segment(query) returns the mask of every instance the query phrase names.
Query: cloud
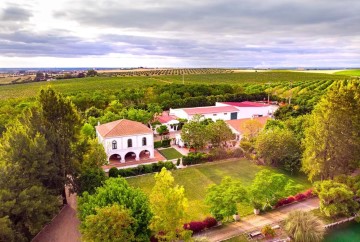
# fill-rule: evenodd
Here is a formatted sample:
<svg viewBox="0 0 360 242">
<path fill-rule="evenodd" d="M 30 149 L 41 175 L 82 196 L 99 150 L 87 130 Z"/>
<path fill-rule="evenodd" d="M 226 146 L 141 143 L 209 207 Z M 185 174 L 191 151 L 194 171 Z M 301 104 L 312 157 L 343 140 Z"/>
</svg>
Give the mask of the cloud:
<svg viewBox="0 0 360 242">
<path fill-rule="evenodd" d="M 130 58 L 139 62 L 138 66 L 156 66 L 164 60 L 175 60 L 167 63 L 186 66 L 253 66 L 258 65 L 281 66 L 302 66 L 313 65 L 317 66 L 360 65 L 360 1 L 354 0 L 271 0 L 265 1 L 243 0 L 204 0 L 200 1 L 180 0 L 176 1 L 162 0 L 91 0 L 81 1 L 60 0 L 52 2 L 44 0 L 20 0 L 19 5 L 5 4 L 0 13 L 0 17 L 3 21 L 0 27 L 0 55 L 10 57 L 21 57 L 25 58 L 38 57 L 81 58 L 115 56 L 119 58 Z"/>
<path fill-rule="evenodd" d="M 32 15 L 32 13 L 27 9 L 15 5 L 11 5 L 1 10 L 0 11 L 0 19 L 1 21 L 18 22 L 27 21 Z"/>
</svg>

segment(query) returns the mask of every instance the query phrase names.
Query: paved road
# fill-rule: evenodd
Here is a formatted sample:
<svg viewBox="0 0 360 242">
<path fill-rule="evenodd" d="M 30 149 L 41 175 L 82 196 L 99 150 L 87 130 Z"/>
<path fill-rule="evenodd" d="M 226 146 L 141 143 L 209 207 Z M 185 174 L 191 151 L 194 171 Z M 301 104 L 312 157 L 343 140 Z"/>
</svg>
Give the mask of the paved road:
<svg viewBox="0 0 360 242">
<path fill-rule="evenodd" d="M 79 242 L 81 234 L 80 235 L 79 228 L 80 222 L 77 217 L 76 212 L 76 194 L 73 194 L 67 197 L 68 203 L 61 211 L 52 221 L 52 222 L 45 227 L 31 242 Z"/>
<path fill-rule="evenodd" d="M 254 231 L 266 225 L 271 224 L 278 223 L 286 218 L 288 213 L 295 210 L 300 210 L 307 211 L 315 209 L 319 207 L 319 201 L 317 197 L 313 197 L 315 198 L 308 199 L 302 202 L 298 202 L 270 212 L 268 212 L 262 215 L 254 215 L 248 216 L 242 219 L 238 222 L 232 223 L 226 226 L 222 226 L 203 232 L 195 236 L 199 237 L 207 237 L 209 241 L 222 241 L 244 233 Z"/>
</svg>

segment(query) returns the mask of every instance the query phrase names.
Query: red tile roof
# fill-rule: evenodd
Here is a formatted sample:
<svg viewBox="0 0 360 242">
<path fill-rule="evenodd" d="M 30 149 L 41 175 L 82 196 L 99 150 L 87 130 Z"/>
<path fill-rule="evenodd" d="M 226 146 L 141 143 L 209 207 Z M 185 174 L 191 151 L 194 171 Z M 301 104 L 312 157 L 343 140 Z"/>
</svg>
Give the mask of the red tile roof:
<svg viewBox="0 0 360 242">
<path fill-rule="evenodd" d="M 140 134 L 144 134 L 153 133 L 153 131 L 145 125 L 139 122 L 123 119 L 115 121 L 96 126 L 96 129 L 102 137 L 114 137 L 131 135 Z"/>
<path fill-rule="evenodd" d="M 247 121 L 253 119 L 251 120 L 256 120 L 260 122 L 261 123 L 263 127 L 265 127 L 267 120 L 271 119 L 270 116 L 263 116 L 261 117 L 249 118 L 233 120 L 226 120 L 225 122 L 228 124 L 234 129 L 241 134 L 245 132 L 246 132 L 245 126 L 246 122 Z"/>
<path fill-rule="evenodd" d="M 236 108 L 232 106 L 209 106 L 207 107 L 203 107 L 189 108 L 185 108 L 183 109 L 188 115 L 201 114 L 217 113 L 228 112 L 236 112 L 240 111 Z"/>
<path fill-rule="evenodd" d="M 157 120 L 161 123 L 163 123 L 163 124 L 173 120 L 177 120 L 177 118 L 179 118 L 174 115 L 169 115 L 169 113 L 167 112 L 163 112 L 162 115 L 157 117 L 156 120 Z"/>
<path fill-rule="evenodd" d="M 221 103 L 233 106 L 240 107 L 265 107 L 270 106 L 269 104 L 265 103 L 254 102 L 248 101 L 244 101 L 242 102 L 221 102 Z"/>
</svg>

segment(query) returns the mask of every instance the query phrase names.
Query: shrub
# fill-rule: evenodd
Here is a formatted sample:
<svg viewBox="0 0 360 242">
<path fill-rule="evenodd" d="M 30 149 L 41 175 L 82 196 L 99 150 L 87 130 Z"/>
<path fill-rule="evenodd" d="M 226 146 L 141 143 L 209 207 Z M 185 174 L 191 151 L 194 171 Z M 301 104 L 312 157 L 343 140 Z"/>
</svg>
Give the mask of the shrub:
<svg viewBox="0 0 360 242">
<path fill-rule="evenodd" d="M 291 196 L 290 195 L 287 199 L 286 197 L 286 204 L 289 204 L 294 202 L 295 201 L 295 197 Z"/>
<path fill-rule="evenodd" d="M 208 159 L 208 155 L 204 153 L 200 153 L 201 152 L 197 153 L 190 153 L 186 156 L 183 156 L 183 165 L 192 165 L 202 163 L 207 161 Z"/>
<path fill-rule="evenodd" d="M 308 189 L 308 190 L 304 192 L 304 194 L 308 199 L 308 197 L 312 197 L 313 195 L 313 190 L 312 189 Z"/>
<path fill-rule="evenodd" d="M 274 229 L 273 229 L 268 225 L 267 225 L 263 227 L 261 231 L 261 232 L 265 237 L 270 238 L 274 237 L 275 236 L 275 232 Z"/>
<path fill-rule="evenodd" d="M 148 173 L 152 173 L 153 171 L 153 167 L 150 163 L 149 165 L 144 165 L 144 174 Z"/>
<path fill-rule="evenodd" d="M 287 199 L 285 198 L 283 198 L 279 200 L 275 206 L 277 208 L 282 206 L 288 203 L 286 203 L 287 201 Z"/>
<path fill-rule="evenodd" d="M 193 233 L 197 233 L 205 229 L 206 228 L 206 224 L 203 222 L 195 221 L 193 221 L 189 223 L 188 226 L 188 230 L 189 230 L 193 231 Z"/>
<path fill-rule="evenodd" d="M 178 158 L 177 161 L 176 165 L 179 166 L 180 164 L 180 158 Z"/>
<path fill-rule="evenodd" d="M 244 155 L 244 153 L 242 149 L 238 148 L 234 149 L 233 152 L 232 157 L 237 158 L 243 157 Z"/>
<path fill-rule="evenodd" d="M 154 144 L 154 148 L 161 148 L 162 146 L 162 142 L 160 141 L 155 141 Z"/>
<path fill-rule="evenodd" d="M 167 140 L 163 140 L 162 143 L 162 147 L 166 148 L 172 146 L 170 145 L 171 141 L 170 139 L 165 139 Z"/>
<path fill-rule="evenodd" d="M 117 168 L 115 167 L 113 167 L 109 169 L 109 174 L 108 172 L 109 177 L 118 177 L 119 173 Z"/>
<path fill-rule="evenodd" d="M 205 224 L 206 228 L 210 228 L 216 226 L 217 224 L 217 220 L 215 218 L 211 217 L 206 217 L 208 218 L 204 219 L 203 223 Z"/>
<path fill-rule="evenodd" d="M 304 200 L 306 197 L 307 196 L 302 193 L 299 193 L 295 195 L 295 200 L 298 201 Z"/>
</svg>

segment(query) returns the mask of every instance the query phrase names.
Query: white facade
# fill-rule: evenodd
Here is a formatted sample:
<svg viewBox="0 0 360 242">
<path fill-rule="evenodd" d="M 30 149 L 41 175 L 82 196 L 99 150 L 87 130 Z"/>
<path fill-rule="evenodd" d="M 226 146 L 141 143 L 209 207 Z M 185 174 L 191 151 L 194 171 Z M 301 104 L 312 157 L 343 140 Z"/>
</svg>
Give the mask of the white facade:
<svg viewBox="0 0 360 242">
<path fill-rule="evenodd" d="M 239 110 L 238 117 L 237 119 L 251 118 L 255 116 L 272 116 L 274 113 L 278 108 L 278 106 L 276 105 L 265 105 L 262 107 L 237 107 Z M 222 103 L 220 102 L 216 102 L 215 106 L 232 106 L 229 104 Z M 226 120 L 230 120 L 228 119 L 223 119 Z"/>
<path fill-rule="evenodd" d="M 115 157 L 121 161 L 119 162 L 125 163 L 125 157 L 126 155 L 130 156 L 131 155 L 136 161 L 140 160 L 140 154 L 147 155 L 151 158 L 154 158 L 154 141 L 153 134 L 140 134 L 124 136 L 103 138 L 97 131 L 97 134 L 99 141 L 103 146 L 107 155 L 109 161 L 111 156 Z"/>
<path fill-rule="evenodd" d="M 213 120 L 214 122 L 217 120 L 225 120 L 238 119 L 240 114 L 240 111 L 236 109 L 227 111 L 209 111 L 208 113 L 202 112 L 201 113 L 202 107 L 198 107 L 200 108 L 196 108 L 199 112 L 195 114 L 189 114 L 183 109 L 171 109 L 170 107 L 170 115 L 173 115 L 183 119 L 191 120 L 196 114 L 202 115 L 204 119 L 208 119 L 209 118 Z M 203 108 L 207 108 L 209 107 L 205 107 Z"/>
<path fill-rule="evenodd" d="M 156 130 L 159 126 L 163 125 L 167 126 L 167 127 L 169 131 L 170 132 L 174 132 L 178 130 L 178 126 L 179 122 L 178 120 L 172 120 L 168 121 L 168 122 L 157 125 L 154 128 L 154 134 L 158 134 Z"/>
</svg>

